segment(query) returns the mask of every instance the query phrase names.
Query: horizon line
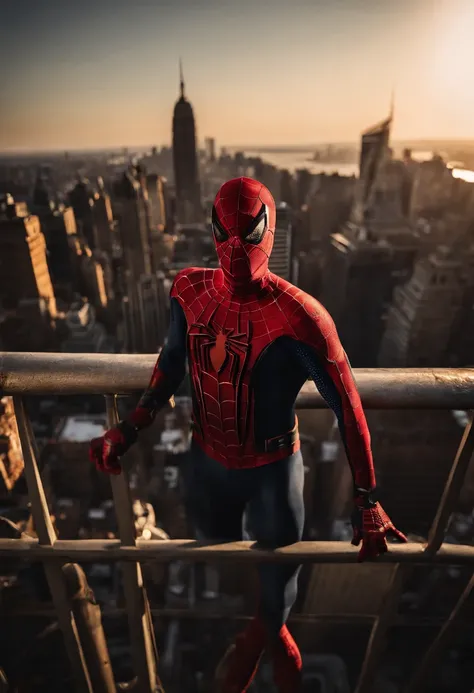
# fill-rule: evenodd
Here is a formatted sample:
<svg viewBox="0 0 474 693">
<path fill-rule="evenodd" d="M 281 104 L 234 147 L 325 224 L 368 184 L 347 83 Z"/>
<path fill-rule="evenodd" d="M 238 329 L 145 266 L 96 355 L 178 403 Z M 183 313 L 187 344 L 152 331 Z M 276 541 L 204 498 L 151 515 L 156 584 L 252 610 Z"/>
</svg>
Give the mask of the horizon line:
<svg viewBox="0 0 474 693">
<path fill-rule="evenodd" d="M 30 149 L 31 148 L 0 149 L 0 156 L 29 155 L 37 155 L 54 154 L 59 155 L 79 153 L 110 152 L 123 153 L 123 149 L 134 150 L 150 150 L 155 147 L 159 150 L 164 147 L 171 148 L 171 144 L 152 144 L 146 145 L 120 144 L 122 145 L 108 146 L 62 147 Z M 282 150 L 295 151 L 310 151 L 316 147 L 327 146 L 361 146 L 352 140 L 346 141 L 324 141 L 301 144 L 257 144 L 219 145 L 220 149 L 260 151 Z M 393 140 L 391 144 L 398 145 L 409 143 L 470 143 L 474 144 L 474 137 L 465 138 L 445 137 L 435 136 L 437 137 L 409 137 Z"/>
</svg>

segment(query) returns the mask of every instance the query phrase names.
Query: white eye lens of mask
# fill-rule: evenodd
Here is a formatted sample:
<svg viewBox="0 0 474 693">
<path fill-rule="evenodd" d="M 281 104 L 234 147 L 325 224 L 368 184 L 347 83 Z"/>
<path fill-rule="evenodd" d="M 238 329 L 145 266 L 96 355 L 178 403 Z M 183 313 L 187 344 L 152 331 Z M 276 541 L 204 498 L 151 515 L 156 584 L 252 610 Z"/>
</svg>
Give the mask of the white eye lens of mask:
<svg viewBox="0 0 474 693">
<path fill-rule="evenodd" d="M 218 242 L 221 242 L 227 239 L 227 235 L 221 231 L 221 229 L 216 225 L 218 224 L 213 224 L 213 231 L 216 238 Z"/>
<path fill-rule="evenodd" d="M 252 232 L 246 236 L 246 240 L 252 242 L 259 242 L 262 237 L 266 227 L 266 218 L 262 217 L 261 221 L 260 221 Z"/>
</svg>

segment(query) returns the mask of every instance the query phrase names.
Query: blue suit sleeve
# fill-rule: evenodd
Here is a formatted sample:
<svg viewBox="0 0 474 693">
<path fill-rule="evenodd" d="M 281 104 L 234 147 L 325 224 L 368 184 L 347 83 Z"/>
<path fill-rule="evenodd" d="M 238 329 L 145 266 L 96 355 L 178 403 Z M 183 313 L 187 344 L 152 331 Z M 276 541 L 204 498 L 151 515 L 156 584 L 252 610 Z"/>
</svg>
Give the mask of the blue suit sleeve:
<svg viewBox="0 0 474 693">
<path fill-rule="evenodd" d="M 313 381 L 322 397 L 333 411 L 337 419 L 340 432 L 344 445 L 346 445 L 343 404 L 339 392 L 333 380 L 326 370 L 321 359 L 313 348 L 301 342 L 293 342 L 291 347 L 293 354 Z"/>
<path fill-rule="evenodd" d="M 178 382 L 178 387 L 185 375 L 186 369 L 186 353 L 187 331 L 187 324 L 183 309 L 176 298 L 170 298 L 170 323 L 167 338 L 160 354 L 158 362 L 160 370 L 169 378 L 174 381 Z"/>
<path fill-rule="evenodd" d="M 151 424 L 157 413 L 168 401 L 178 389 L 186 374 L 186 366 L 187 322 L 182 308 L 176 298 L 170 298 L 170 324 L 167 339 L 157 360 L 151 379 L 136 408 L 128 420 L 138 430 Z"/>
</svg>

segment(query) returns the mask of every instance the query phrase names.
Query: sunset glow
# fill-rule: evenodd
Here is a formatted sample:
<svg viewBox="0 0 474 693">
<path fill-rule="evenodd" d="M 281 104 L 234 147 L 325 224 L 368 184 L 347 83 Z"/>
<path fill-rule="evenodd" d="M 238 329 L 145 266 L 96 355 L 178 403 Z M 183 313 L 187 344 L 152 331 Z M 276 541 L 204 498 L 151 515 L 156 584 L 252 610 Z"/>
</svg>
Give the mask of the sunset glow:
<svg viewBox="0 0 474 693">
<path fill-rule="evenodd" d="M 126 145 L 146 146 L 170 141 L 171 112 L 178 93 L 178 59 L 182 56 L 188 95 L 196 111 L 198 138 L 213 134 L 220 143 L 230 145 L 300 144 L 355 141 L 367 125 L 387 115 L 392 87 L 396 84 L 394 138 L 474 138 L 474 62 L 471 58 L 474 32 L 474 7 L 471 0 L 402 0 L 392 3 L 369 0 L 321 1 L 277 0 L 269 11 L 267 2 L 246 0 L 239 3 L 189 0 L 164 1 L 86 0 L 80 3 L 22 1 L 6 3 L 0 28 L 0 57 L 3 66 L 2 103 L 0 110 L 0 150 L 92 148 Z"/>
</svg>

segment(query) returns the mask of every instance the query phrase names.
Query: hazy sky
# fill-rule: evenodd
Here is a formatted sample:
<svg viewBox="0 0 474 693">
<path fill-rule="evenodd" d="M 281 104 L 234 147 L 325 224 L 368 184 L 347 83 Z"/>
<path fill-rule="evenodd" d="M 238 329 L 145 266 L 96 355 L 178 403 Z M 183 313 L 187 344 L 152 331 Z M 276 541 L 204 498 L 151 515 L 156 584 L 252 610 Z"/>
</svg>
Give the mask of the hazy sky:
<svg viewBox="0 0 474 693">
<path fill-rule="evenodd" d="M 0 150 L 81 148 L 170 143 L 172 109 L 178 93 L 178 60 L 182 55 L 187 92 L 195 111 L 198 137 L 215 136 L 219 144 L 235 145 L 307 143 L 356 140 L 362 129 L 387 115 L 393 85 L 396 93 L 394 138 L 474 138 L 474 0 L 0 0 Z"/>
</svg>

